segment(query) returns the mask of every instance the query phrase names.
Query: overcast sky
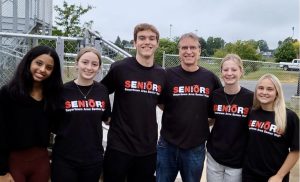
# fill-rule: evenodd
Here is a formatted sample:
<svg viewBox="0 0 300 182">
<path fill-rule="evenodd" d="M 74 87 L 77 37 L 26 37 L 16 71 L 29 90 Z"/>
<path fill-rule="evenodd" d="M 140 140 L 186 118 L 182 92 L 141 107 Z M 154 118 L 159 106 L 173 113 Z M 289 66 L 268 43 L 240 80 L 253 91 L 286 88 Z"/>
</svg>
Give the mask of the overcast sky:
<svg viewBox="0 0 300 182">
<path fill-rule="evenodd" d="M 237 40 L 247 40 L 251 39 L 258 40 L 262 39 L 267 41 L 269 48 L 275 49 L 279 40 L 283 40 L 288 37 L 292 36 L 299 39 L 299 26 L 300 20 L 299 8 L 300 10 L 299 0 L 150 0 L 146 1 L 140 0 L 65 0 L 69 4 L 83 5 L 85 8 L 88 4 L 95 7 L 82 17 L 81 22 L 92 20 L 94 21 L 93 29 L 99 31 L 103 38 L 114 42 L 118 36 L 122 39 L 130 41 L 133 36 L 133 29 L 136 24 L 144 22 L 154 24 L 158 29 L 162 38 L 174 37 L 189 32 L 193 32 L 202 37 L 206 40 L 210 36 L 223 38 L 227 42 L 234 42 Z M 62 6 L 63 0 L 53 0 L 53 5 Z M 294 26 L 294 36 L 292 28 Z M 55 17 L 55 12 L 52 13 Z"/>
</svg>

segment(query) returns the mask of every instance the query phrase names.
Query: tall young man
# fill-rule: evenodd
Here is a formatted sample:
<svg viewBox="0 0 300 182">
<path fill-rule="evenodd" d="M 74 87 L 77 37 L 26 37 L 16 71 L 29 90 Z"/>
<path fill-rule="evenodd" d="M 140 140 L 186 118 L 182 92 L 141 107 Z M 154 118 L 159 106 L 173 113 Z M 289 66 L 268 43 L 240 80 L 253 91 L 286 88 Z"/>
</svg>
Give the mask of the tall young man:
<svg viewBox="0 0 300 182">
<path fill-rule="evenodd" d="M 209 133 L 208 119 L 210 115 L 210 100 L 212 91 L 220 87 L 221 85 L 219 78 L 205 68 L 198 66 L 198 61 L 200 57 L 201 50 L 198 38 L 194 33 L 188 33 L 181 36 L 178 47 L 179 49 L 180 65 L 167 70 L 167 83 L 166 88 L 163 93 L 164 106 L 164 110 L 162 118 L 162 123 L 161 136 L 157 145 L 157 169 L 156 173 L 158 182 L 164 182 L 175 181 L 178 172 L 179 170 L 183 181 L 194 182 L 199 182 L 202 174 L 203 164 L 205 157 L 205 142 Z"/>
<path fill-rule="evenodd" d="M 134 30 L 134 44 L 136 48 L 136 57 L 126 58 L 111 65 L 111 68 L 106 77 L 101 82 L 106 85 L 110 93 L 114 93 L 114 99 L 112 117 L 108 134 L 108 141 L 104 159 L 104 182 L 123 182 L 127 179 L 127 182 L 155 182 L 154 176 L 156 164 L 157 121 L 156 120 L 156 106 L 159 102 L 160 96 L 166 80 L 166 75 L 164 70 L 154 63 L 154 54 L 159 44 L 159 33 L 153 25 L 144 23 L 136 26 Z"/>
</svg>

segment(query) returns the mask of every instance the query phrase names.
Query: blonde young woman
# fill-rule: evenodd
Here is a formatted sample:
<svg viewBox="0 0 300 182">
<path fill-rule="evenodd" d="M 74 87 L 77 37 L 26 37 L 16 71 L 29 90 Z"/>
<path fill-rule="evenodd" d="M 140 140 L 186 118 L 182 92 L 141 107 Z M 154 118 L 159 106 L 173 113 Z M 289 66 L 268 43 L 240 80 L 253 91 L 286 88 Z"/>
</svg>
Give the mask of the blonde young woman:
<svg viewBox="0 0 300 182">
<path fill-rule="evenodd" d="M 235 54 L 227 54 L 221 63 L 221 77 L 224 83 L 224 87 L 218 89 L 213 92 L 212 101 L 212 105 L 214 113 L 215 122 L 207 142 L 207 178 L 208 182 L 241 182 L 242 176 L 242 164 L 244 157 L 248 133 L 247 117 L 252 106 L 253 100 L 253 92 L 243 87 L 241 87 L 239 81 L 244 72 L 241 58 Z"/>
<path fill-rule="evenodd" d="M 61 115 L 53 150 L 53 158 L 51 178 L 51 182 L 72 181 L 79 181 L 98 182 L 102 171 L 103 155 L 104 152 L 102 144 L 102 121 L 108 121 L 110 114 L 110 104 L 108 91 L 104 85 L 93 80 L 100 70 L 101 62 L 100 53 L 94 48 L 90 47 L 86 47 L 81 49 L 76 58 L 76 68 L 78 72 L 78 75 L 76 79 L 69 82 L 65 83 L 61 98 L 62 101 L 60 111 Z"/>
<path fill-rule="evenodd" d="M 249 116 L 249 139 L 246 156 L 243 169 L 243 182 L 289 182 L 289 172 L 299 158 L 299 118 L 294 112 L 286 108 L 281 84 L 277 77 L 271 74 L 265 74 L 259 79 L 255 89 L 253 108 Z"/>
</svg>

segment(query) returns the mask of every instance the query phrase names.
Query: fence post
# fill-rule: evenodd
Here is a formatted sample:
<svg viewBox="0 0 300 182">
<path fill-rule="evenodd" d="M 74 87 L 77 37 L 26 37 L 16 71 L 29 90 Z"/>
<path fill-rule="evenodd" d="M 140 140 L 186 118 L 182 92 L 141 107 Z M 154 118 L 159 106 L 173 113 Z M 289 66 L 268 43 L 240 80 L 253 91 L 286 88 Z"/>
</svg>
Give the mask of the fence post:
<svg viewBox="0 0 300 182">
<path fill-rule="evenodd" d="M 2 9 L 3 3 L 1 0 L 0 12 L 0 16 L 1 14 L 0 19 L 0 23 L 1 21 L 0 26 L 0 32 L 2 32 L 2 23 L 3 25 L 2 21 L 3 23 L 2 17 L 3 19 L 2 13 Z M 2 41 L 1 42 L 2 44 Z"/>
<path fill-rule="evenodd" d="M 18 2 L 17 0 L 13 0 L 13 26 L 12 31 L 16 33 L 18 32 Z M 2 0 L 1 2 L 1 7 L 2 5 Z"/>
<path fill-rule="evenodd" d="M 60 61 L 61 71 L 62 77 L 64 77 L 64 40 L 60 37 L 58 37 L 56 41 L 56 51 L 59 57 Z"/>
<path fill-rule="evenodd" d="M 166 55 L 165 57 L 165 51 L 163 51 L 163 59 L 162 66 L 165 70 L 165 59 Z"/>
<path fill-rule="evenodd" d="M 300 71 L 299 69 L 298 76 L 297 91 L 294 97 L 293 95 L 291 98 L 291 107 L 296 110 L 299 110 L 300 108 Z"/>
<path fill-rule="evenodd" d="M 101 53 L 102 53 L 101 46 L 101 39 L 100 38 L 96 38 L 95 40 L 95 44 L 94 44 L 96 49 Z"/>
<path fill-rule="evenodd" d="M 94 47 L 101 53 L 102 56 L 101 45 L 101 40 L 100 38 L 96 38 L 94 43 Z M 95 78 L 96 81 L 101 81 L 101 80 L 103 76 L 103 59 L 102 61 L 100 73 L 99 71 Z"/>
<path fill-rule="evenodd" d="M 84 46 L 90 45 L 89 40 L 89 34 L 88 29 L 85 29 L 85 31 L 83 39 L 81 43 L 81 47 L 86 47 Z"/>
</svg>

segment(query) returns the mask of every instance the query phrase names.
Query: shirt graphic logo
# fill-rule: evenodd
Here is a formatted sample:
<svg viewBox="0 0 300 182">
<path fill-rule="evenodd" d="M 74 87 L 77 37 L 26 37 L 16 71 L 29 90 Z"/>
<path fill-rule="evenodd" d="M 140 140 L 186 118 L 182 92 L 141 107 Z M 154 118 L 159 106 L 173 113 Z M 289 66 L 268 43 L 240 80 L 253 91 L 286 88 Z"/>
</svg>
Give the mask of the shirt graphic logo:
<svg viewBox="0 0 300 182">
<path fill-rule="evenodd" d="M 265 122 L 257 120 L 249 120 L 248 127 L 249 125 L 249 130 L 251 130 L 263 133 L 277 137 L 281 137 L 280 133 L 279 135 L 277 131 L 277 127 L 274 123 L 273 125 L 270 121 L 265 121 Z"/>
<path fill-rule="evenodd" d="M 214 107 L 213 107 L 215 114 L 222 115 L 227 115 L 231 116 L 244 117 L 244 118 L 247 117 L 247 116 L 249 112 L 249 108 L 247 107 L 242 107 L 235 104 L 231 105 L 222 105 L 214 104 Z"/>
<path fill-rule="evenodd" d="M 98 101 L 93 99 L 89 99 L 87 100 L 81 100 L 65 101 L 65 110 L 66 112 L 79 111 L 104 111 L 106 106 L 105 101 Z"/>
<path fill-rule="evenodd" d="M 187 85 L 185 86 L 174 86 L 173 89 L 173 96 L 200 96 L 209 97 L 210 91 L 210 89 L 205 87 L 201 87 L 200 85 Z"/>
<path fill-rule="evenodd" d="M 140 81 L 136 81 L 126 80 L 124 84 L 125 90 L 125 91 L 134 92 L 138 92 L 147 93 L 151 94 L 160 95 L 162 89 L 160 84 L 153 83 L 152 81 L 144 81 L 146 82 Z"/>
</svg>

